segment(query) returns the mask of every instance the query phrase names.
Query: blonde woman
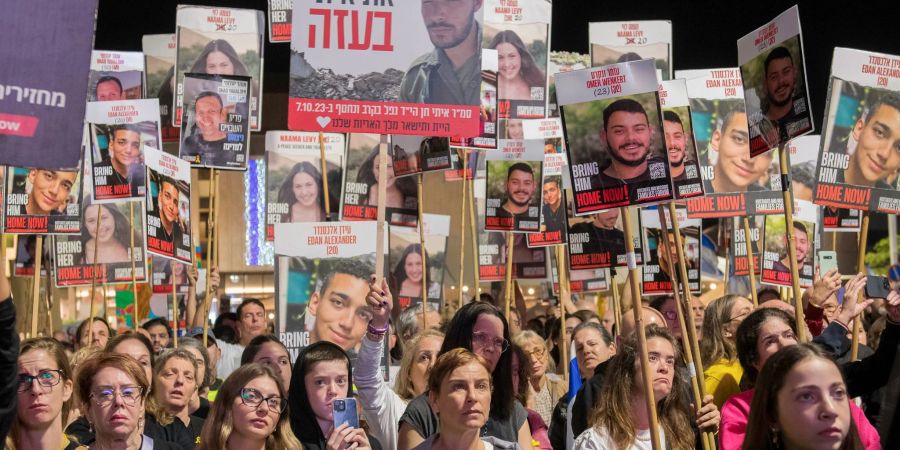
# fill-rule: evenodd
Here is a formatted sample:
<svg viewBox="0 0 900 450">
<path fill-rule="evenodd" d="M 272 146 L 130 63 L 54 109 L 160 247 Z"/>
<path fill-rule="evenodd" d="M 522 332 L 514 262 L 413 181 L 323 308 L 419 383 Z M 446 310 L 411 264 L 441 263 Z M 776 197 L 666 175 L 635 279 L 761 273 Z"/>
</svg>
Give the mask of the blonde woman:
<svg viewBox="0 0 900 450">
<path fill-rule="evenodd" d="M 700 342 L 701 358 L 704 365 L 704 374 L 707 393 L 713 395 L 716 407 L 720 409 L 728 398 L 740 392 L 739 384 L 743 373 L 736 350 L 736 333 L 739 326 L 746 317 L 753 312 L 753 304 L 745 298 L 737 295 L 727 295 L 710 302 L 706 309 L 703 325 L 703 338 Z"/>
<path fill-rule="evenodd" d="M 549 352 L 543 339 L 536 333 L 530 330 L 524 330 L 513 338 L 514 343 L 521 348 L 528 357 L 528 361 L 521 361 L 520 364 L 528 364 L 530 377 L 529 382 L 532 392 L 530 396 L 533 404 L 528 406 L 538 413 L 546 424 L 550 424 L 553 409 L 559 400 L 567 391 L 567 387 L 561 378 L 548 372 L 549 368 Z"/>
</svg>

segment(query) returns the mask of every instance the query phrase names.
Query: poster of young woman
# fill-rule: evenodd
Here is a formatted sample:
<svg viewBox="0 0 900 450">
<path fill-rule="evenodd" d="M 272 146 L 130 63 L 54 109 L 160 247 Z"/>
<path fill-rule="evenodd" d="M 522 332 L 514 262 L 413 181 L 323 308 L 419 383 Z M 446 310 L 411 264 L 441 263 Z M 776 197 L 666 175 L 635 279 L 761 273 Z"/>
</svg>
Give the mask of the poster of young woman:
<svg viewBox="0 0 900 450">
<path fill-rule="evenodd" d="M 4 178 L 6 183 L 3 227 L 6 234 L 77 234 L 80 230 L 81 204 L 81 169 L 67 171 L 36 169 L 6 166 Z"/>
<path fill-rule="evenodd" d="M 155 294 L 171 294 L 172 290 L 173 277 L 178 294 L 187 294 L 190 287 L 190 281 L 188 275 L 190 265 L 166 258 L 151 257 L 151 278 L 152 292 Z"/>
<path fill-rule="evenodd" d="M 498 110 L 500 118 L 541 118 L 546 116 L 547 92 L 547 71 L 549 52 L 549 39 L 552 4 L 545 0 L 521 0 L 516 3 L 514 14 L 505 0 L 485 0 L 485 22 L 482 39 L 484 48 L 496 50 L 498 58 Z"/>
<path fill-rule="evenodd" d="M 654 58 L 657 69 L 662 73 L 662 80 L 670 80 L 672 76 L 672 45 L 673 41 L 671 21 L 660 21 L 594 22 L 590 22 L 588 27 L 592 66 L 603 66 L 623 62 Z"/>
<path fill-rule="evenodd" d="M 146 200 L 147 250 L 152 254 L 177 260 L 188 264 L 192 262 L 193 250 L 191 238 L 190 216 L 190 196 L 191 168 L 188 162 L 155 149 L 144 146 L 145 163 L 147 167 L 147 196 Z"/>
<path fill-rule="evenodd" d="M 146 73 L 145 98 L 154 98 L 159 100 L 159 107 L 162 137 L 164 142 L 178 142 L 179 138 L 180 128 L 173 125 L 175 82 L 175 69 L 177 50 L 175 34 L 156 34 L 142 36 L 142 48 L 144 56 Z"/>
<path fill-rule="evenodd" d="M 267 219 L 266 240 L 274 240 L 274 227 L 275 223 L 300 222 L 322 222 L 336 219 L 340 210 L 341 191 L 343 175 L 343 160 L 346 146 L 345 135 L 337 133 L 326 133 L 322 135 L 325 148 L 325 175 L 322 171 L 320 133 L 279 131 L 268 131 L 266 135 L 266 215 Z M 331 218 L 326 217 L 323 178 L 328 182 L 328 199 Z"/>
<path fill-rule="evenodd" d="M 786 230 L 786 221 L 783 215 L 772 215 L 766 216 L 764 233 L 765 246 L 761 279 L 762 283 L 785 286 L 792 286 L 792 277 L 787 232 L 793 233 L 796 246 L 796 262 L 798 269 L 800 287 L 807 288 L 812 286 L 816 262 L 816 251 L 819 241 L 819 207 L 810 202 L 801 200 L 794 200 L 793 230 Z"/>
<path fill-rule="evenodd" d="M 658 210 L 648 208 L 641 210 L 641 221 L 644 255 L 642 285 L 642 295 L 650 296 L 663 295 L 671 295 L 674 289 L 681 289 L 681 285 L 675 286 L 672 281 L 681 279 L 676 243 L 674 234 L 665 232 L 661 224 Z M 688 219 L 685 208 L 677 208 L 676 213 L 679 223 L 679 230 L 682 234 L 684 241 L 684 253 L 688 275 L 688 284 L 691 292 L 700 293 L 700 238 L 701 219 Z M 664 213 L 668 223 L 666 228 L 670 230 L 674 229 L 669 211 L 665 208 Z"/>
<path fill-rule="evenodd" d="M 263 83 L 265 15 L 262 11 L 246 9 L 179 5 L 176 12 L 176 35 L 177 47 L 175 112 L 172 125 L 181 126 L 182 118 L 182 106 L 185 102 L 185 93 L 183 82 L 185 73 L 250 77 L 249 98 L 249 126 L 252 131 L 260 131 L 261 120 Z"/>
<path fill-rule="evenodd" d="M 423 275 L 426 281 L 428 302 L 440 308 L 443 299 L 442 284 L 445 269 L 446 247 L 450 229 L 450 216 L 427 214 L 423 216 L 425 229 L 425 270 L 423 271 L 419 230 L 403 227 L 391 227 L 389 236 L 388 281 L 392 293 L 401 310 L 422 303 Z"/>
<path fill-rule="evenodd" d="M 349 221 L 369 220 L 374 221 L 377 217 L 379 170 L 379 155 L 380 135 L 351 133 L 349 138 L 344 175 L 344 186 L 341 213 L 342 220 Z M 385 221 L 393 226 L 402 226 L 415 227 L 418 219 L 418 197 L 416 181 L 410 177 L 396 177 L 391 159 L 388 157 L 385 204 L 386 206 Z"/>
<path fill-rule="evenodd" d="M 204 167 L 235 170 L 246 170 L 249 150 L 249 121 L 248 110 L 250 79 L 246 77 L 219 75 L 210 75 L 189 73 L 184 75 L 182 85 L 184 97 L 181 137 L 179 156 L 192 164 L 193 167 Z"/>
<path fill-rule="evenodd" d="M 485 230 L 492 231 L 539 232 L 541 197 L 538 186 L 542 178 L 543 154 L 543 140 L 501 140 L 498 151 L 488 152 L 486 156 L 487 182 L 485 221 Z"/>
<path fill-rule="evenodd" d="M 147 282 L 147 277 L 144 217 L 144 204 L 140 201 L 128 201 L 97 203 L 92 203 L 89 194 L 83 198 L 83 213 L 81 218 L 80 235 L 57 236 L 54 243 L 55 259 L 55 282 L 58 287 L 84 285 L 89 285 L 93 283 L 123 284 L 132 282 L 132 259 L 135 267 L 134 278 L 137 282 Z"/>
<path fill-rule="evenodd" d="M 126 52 L 102 50 L 92 50 L 89 78 L 88 102 L 97 102 L 144 98 L 144 77 L 145 69 L 143 53 L 137 52 Z"/>
<path fill-rule="evenodd" d="M 92 144 L 89 158 L 93 182 L 90 191 L 94 201 L 100 203 L 108 201 L 141 200 L 145 197 L 146 183 L 145 179 L 146 173 L 142 151 L 144 145 L 157 149 L 163 144 L 160 132 L 158 101 L 153 99 L 96 102 L 89 102 L 86 111 L 86 120 L 90 127 Z"/>
<path fill-rule="evenodd" d="M 417 174 L 424 172 L 449 169 L 451 165 L 449 138 L 433 136 L 429 137 L 412 135 L 391 135 L 389 143 L 389 154 L 392 160 L 394 174 L 398 177 Z"/>
</svg>

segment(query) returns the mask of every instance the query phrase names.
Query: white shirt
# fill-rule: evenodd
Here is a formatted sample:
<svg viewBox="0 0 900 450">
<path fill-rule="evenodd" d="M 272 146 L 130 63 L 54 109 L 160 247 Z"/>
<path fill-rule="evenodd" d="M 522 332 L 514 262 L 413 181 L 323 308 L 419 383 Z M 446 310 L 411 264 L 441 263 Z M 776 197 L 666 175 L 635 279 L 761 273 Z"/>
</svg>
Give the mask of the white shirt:
<svg viewBox="0 0 900 450">
<path fill-rule="evenodd" d="M 363 415 L 370 427 L 370 433 L 382 444 L 382 448 L 389 449 L 397 448 L 399 420 L 405 411 L 408 402 L 404 400 L 383 380 L 380 369 L 380 362 L 384 349 L 384 341 L 373 342 L 365 335 L 362 340 L 353 374 L 357 392 L 364 407 Z"/>
<path fill-rule="evenodd" d="M 230 344 L 216 338 L 216 343 L 220 350 L 221 355 L 217 365 L 217 376 L 224 380 L 235 370 L 241 366 L 241 357 L 244 351 L 245 347 L 238 344 Z"/>
<path fill-rule="evenodd" d="M 618 450 L 615 444 L 604 428 L 591 427 L 586 430 L 575 440 L 573 448 L 580 450 Z M 651 437 L 649 429 L 642 429 L 636 431 L 636 437 L 632 445 L 622 450 L 652 450 L 652 446 Z M 663 429 L 660 426 L 659 431 L 661 448 L 666 448 L 665 437 Z"/>
</svg>

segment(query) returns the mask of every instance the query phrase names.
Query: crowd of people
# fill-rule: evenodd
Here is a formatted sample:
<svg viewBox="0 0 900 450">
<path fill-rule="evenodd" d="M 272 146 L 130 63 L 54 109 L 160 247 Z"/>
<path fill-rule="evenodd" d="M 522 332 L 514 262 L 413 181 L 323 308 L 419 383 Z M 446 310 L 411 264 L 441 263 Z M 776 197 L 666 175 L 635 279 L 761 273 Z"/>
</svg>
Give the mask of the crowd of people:
<svg viewBox="0 0 900 450">
<path fill-rule="evenodd" d="M 702 448 L 705 436 L 713 436 L 720 449 L 878 449 L 898 446 L 896 403 L 900 385 L 896 360 L 900 335 L 900 290 L 891 291 L 886 299 L 863 299 L 864 276 L 860 274 L 843 283 L 835 268 L 824 274 L 804 294 L 805 320 L 797 322 L 792 305 L 764 290 L 757 308 L 749 298 L 731 294 L 705 304 L 695 297 L 681 327 L 675 299 L 661 296 L 639 308 L 646 341 L 642 350 L 632 312 L 621 310 L 619 320 L 608 305 L 601 317 L 591 302 L 565 303 L 566 315 L 562 320 L 559 309 L 539 304 L 521 312 L 514 307 L 509 315 L 486 293 L 445 317 L 421 304 L 399 313 L 387 281 L 372 278 L 365 301 L 373 312 L 359 349 L 352 354 L 324 339 L 304 347 L 296 356 L 269 330 L 262 301 L 246 298 L 233 314 L 223 314 L 203 336 L 202 298 L 187 301 L 192 328 L 175 340 L 167 321 L 159 318 L 146 321 L 139 330 L 116 334 L 104 320 L 95 316 L 81 323 L 71 344 L 62 334 L 19 341 L 5 268 L 0 280 L 0 424 L 7 449 L 357 449 L 650 449 L 654 431 L 648 397 L 656 404 L 655 438 L 666 449 Z M 682 347 L 687 330 L 699 339 L 700 374 Z M 858 359 L 849 357 L 854 321 L 862 323 Z M 358 422 L 336 416 L 337 405 L 357 409 Z M 390 382 L 384 377 L 384 360 L 396 362 Z M 705 387 L 702 399 L 690 388 L 693 376 Z M 646 352 L 651 385 L 645 382 L 641 352 Z M 218 273 L 209 277 L 215 294 Z"/>
</svg>

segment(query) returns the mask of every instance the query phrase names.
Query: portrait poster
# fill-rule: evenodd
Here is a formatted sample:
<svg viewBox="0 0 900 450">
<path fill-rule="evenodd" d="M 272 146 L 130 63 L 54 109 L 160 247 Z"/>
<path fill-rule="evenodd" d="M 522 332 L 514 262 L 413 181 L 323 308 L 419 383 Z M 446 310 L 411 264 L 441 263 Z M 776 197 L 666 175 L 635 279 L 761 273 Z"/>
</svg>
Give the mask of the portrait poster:
<svg viewBox="0 0 900 450">
<path fill-rule="evenodd" d="M 794 208 L 793 221 L 794 227 L 793 232 L 796 244 L 796 254 L 799 278 L 799 284 L 801 288 L 812 288 L 815 267 L 817 263 L 816 256 L 819 229 L 818 225 L 819 207 L 808 201 L 796 200 Z M 792 286 L 792 278 L 788 247 L 788 238 L 786 234 L 786 221 L 783 215 L 770 215 L 765 217 L 763 267 L 761 277 L 761 283 L 785 286 Z"/>
<path fill-rule="evenodd" d="M 480 220 L 485 210 L 485 200 L 477 193 L 475 200 L 476 209 L 476 222 L 478 230 L 479 278 L 482 282 L 493 281 L 505 281 L 507 270 L 507 233 L 501 232 L 489 232 L 484 229 L 484 221 Z M 513 233 L 512 279 L 537 279 L 546 280 L 548 276 L 548 266 L 547 251 L 546 247 L 528 248 L 526 234 L 520 233 Z M 476 183 L 476 193 L 485 191 L 480 178 Z"/>
<path fill-rule="evenodd" d="M 672 61 L 672 46 L 673 40 L 672 21 L 658 21 L 596 22 L 590 22 L 588 28 L 592 67 L 604 66 L 623 62 L 654 58 L 657 70 L 662 74 L 662 80 L 668 80 L 672 79 L 673 66 Z"/>
<path fill-rule="evenodd" d="M 478 136 L 481 89 L 481 42 L 477 39 L 484 31 L 482 2 L 454 2 L 448 5 L 427 3 L 417 5 L 395 2 L 350 3 L 333 4 L 315 0 L 295 0 L 293 13 L 288 114 L 288 128 L 292 130 L 440 136 Z M 458 70 L 452 70 L 447 51 L 452 55 Z"/>
<path fill-rule="evenodd" d="M 450 216 L 443 215 L 425 214 L 423 218 L 425 228 L 424 232 L 425 242 L 425 269 L 423 272 L 420 237 L 418 228 L 391 227 L 388 244 L 388 269 L 391 273 L 387 276 L 392 294 L 398 306 L 402 310 L 422 303 L 423 274 L 426 282 L 428 303 L 435 306 L 439 311 L 443 298 L 442 284 L 446 266 L 446 250 L 450 227 Z"/>
<path fill-rule="evenodd" d="M 730 240 L 731 249 L 730 254 L 734 256 L 732 275 L 737 276 L 748 276 L 750 272 L 749 261 L 747 257 L 746 235 L 743 223 L 744 217 L 733 217 L 733 234 Z M 749 216 L 749 228 L 750 232 L 749 237 L 751 243 L 754 272 L 756 276 L 760 275 L 762 268 L 761 259 L 761 250 L 763 247 L 762 235 L 765 222 L 765 216 Z"/>
<path fill-rule="evenodd" d="M 156 99 L 88 102 L 86 118 L 91 134 L 91 148 L 89 162 L 93 182 L 89 191 L 94 202 L 119 201 L 131 199 L 144 200 L 146 191 L 146 171 L 142 150 L 144 146 L 159 148 L 162 144 L 158 103 Z"/>
<path fill-rule="evenodd" d="M 528 234 L 527 238 L 529 247 L 547 246 L 563 244 L 567 242 L 566 224 L 567 218 L 567 206 L 562 190 L 567 187 L 568 172 L 566 154 L 562 145 L 563 141 L 562 124 L 558 118 L 523 120 L 523 131 L 525 139 L 543 141 L 544 147 L 542 178 L 540 186 L 541 204 L 541 214 L 539 228 L 539 232 Z"/>
<path fill-rule="evenodd" d="M 669 209 L 664 209 L 666 228 L 671 231 L 667 234 L 661 223 L 658 210 L 648 208 L 640 210 L 643 244 L 642 296 L 672 295 L 674 288 L 681 292 L 681 275 L 674 232 L 674 228 Z M 688 277 L 687 283 L 691 292 L 700 293 L 700 241 L 701 219 L 689 219 L 685 208 L 677 207 L 676 213 L 684 245 L 684 253 Z M 668 251 L 664 248 L 666 244 L 670 245 Z M 679 284 L 673 284 L 677 280 Z"/>
<path fill-rule="evenodd" d="M 172 294 L 173 276 L 177 294 L 184 295 L 188 293 L 190 286 L 190 281 L 188 275 L 190 265 L 172 259 L 166 258 L 151 257 L 150 265 L 151 269 L 151 280 L 152 292 L 155 294 Z"/>
<path fill-rule="evenodd" d="M 354 354 L 358 349 L 373 313 L 365 299 L 369 291 L 369 284 L 375 271 L 377 223 L 373 222 L 321 222 L 317 223 L 283 223 L 275 225 L 276 281 L 276 312 L 275 329 L 294 360 L 301 348 L 321 340 L 329 341 Z"/>
<path fill-rule="evenodd" d="M 510 2 L 506 0 L 487 0 L 484 5 L 485 10 L 482 48 L 497 50 L 498 61 L 498 112 L 500 118 L 532 119 L 546 117 L 546 112 L 548 79 L 547 72 L 549 53 L 549 38 L 552 9 L 552 4 L 545 0 L 520 0 L 516 2 Z"/>
<path fill-rule="evenodd" d="M 147 250 L 151 254 L 176 260 L 188 264 L 192 263 L 193 247 L 191 238 L 190 209 L 190 196 L 191 168 L 188 162 L 153 148 L 144 146 L 145 163 L 147 168 L 147 196 L 146 200 Z"/>
<path fill-rule="evenodd" d="M 186 102 L 185 98 L 184 73 L 249 77 L 249 121 L 245 122 L 251 131 L 259 131 L 261 126 L 263 82 L 265 15 L 262 11 L 247 9 L 179 5 L 176 12 L 176 40 L 177 44 L 175 113 L 173 117 L 173 125 L 180 128 L 182 124 L 182 107 Z"/>
<path fill-rule="evenodd" d="M 146 93 L 145 98 L 153 98 L 158 99 L 161 125 L 161 131 L 163 142 L 179 142 L 180 128 L 173 126 L 174 96 L 176 87 L 175 82 L 175 68 L 177 51 L 175 34 L 155 34 L 142 36 L 142 47 L 145 61 L 146 79 L 145 89 Z"/>
<path fill-rule="evenodd" d="M 340 209 L 341 189 L 343 177 L 343 160 L 346 145 L 345 134 L 329 133 L 322 134 L 325 158 L 325 175 L 322 174 L 321 145 L 319 133 L 279 131 L 268 131 L 266 138 L 266 241 L 274 240 L 274 227 L 276 223 L 299 222 L 322 222 L 337 219 Z M 331 217 L 326 216 L 325 206 L 324 183 L 326 179 L 328 184 L 328 198 Z"/>
<path fill-rule="evenodd" d="M 690 103 L 687 92 L 686 82 L 682 79 L 661 81 L 659 88 L 660 102 L 662 107 L 664 136 L 667 156 L 672 180 L 675 199 L 680 200 L 704 195 L 703 186 L 694 135 L 693 124 L 691 120 Z"/>
<path fill-rule="evenodd" d="M 557 99 L 561 108 L 573 188 L 575 215 L 583 215 L 610 208 L 665 201 L 673 199 L 668 160 L 666 156 L 656 70 L 651 59 L 556 74 Z"/>
<path fill-rule="evenodd" d="M 392 160 L 394 174 L 398 177 L 419 174 L 425 172 L 449 169 L 451 165 L 449 139 L 445 137 L 412 135 L 391 135 L 389 143 L 389 154 Z"/>
<path fill-rule="evenodd" d="M 7 234 L 78 234 L 80 230 L 82 179 L 80 169 L 62 171 L 6 166 L 4 178 L 6 185 L 4 190 L 5 196 L 3 232 Z"/>
<path fill-rule="evenodd" d="M 609 290 L 609 280 L 610 276 L 608 268 L 596 268 L 598 269 L 568 270 L 569 286 L 570 293 L 577 294 L 595 292 L 603 292 Z M 552 268 L 551 273 L 553 278 L 552 283 L 552 291 L 554 295 L 559 295 L 559 284 L 557 258 L 555 252 L 551 251 L 550 256 L 552 263 Z"/>
<path fill-rule="evenodd" d="M 493 49 L 482 49 L 482 64 L 479 115 L 479 133 L 474 136 L 454 136 L 450 138 L 450 146 L 466 147 L 484 149 L 496 149 L 499 125 L 498 112 L 498 76 L 497 71 L 498 62 L 497 51 Z"/>
<path fill-rule="evenodd" d="M 139 282 L 147 282 L 147 256 L 145 244 L 144 205 L 142 201 L 126 201 L 99 203 L 92 203 L 88 193 L 83 198 L 83 212 L 80 223 L 80 234 L 74 235 L 57 236 L 54 242 L 55 264 L 55 282 L 57 287 L 88 285 L 93 283 L 120 284 L 130 284 L 132 280 L 132 258 L 134 266 L 134 281 Z"/>
<path fill-rule="evenodd" d="M 486 196 L 485 229 L 491 231 L 539 232 L 541 203 L 539 184 L 542 179 L 543 153 L 543 140 L 520 141 L 516 140 L 501 140 L 497 151 L 486 152 Z"/>
<path fill-rule="evenodd" d="M 591 67 L 591 63 L 590 56 L 572 52 L 558 51 L 551 51 L 549 55 L 548 70 L 549 79 L 548 92 L 548 117 L 559 117 L 560 114 L 556 98 L 555 75 L 560 73 L 583 69 Z"/>
<path fill-rule="evenodd" d="M 614 208 L 594 213 L 588 216 L 574 216 L 571 206 L 567 223 L 569 263 L 570 270 L 592 269 L 614 267 L 627 265 L 625 235 L 621 218 L 621 208 Z M 635 254 L 636 264 L 643 264 L 643 256 L 639 228 L 635 228 L 632 238 Z M 627 208 L 628 213 L 632 215 L 632 223 L 639 227 L 639 219 L 638 208 Z M 572 202 L 570 193 L 567 201 Z"/>
<path fill-rule="evenodd" d="M 35 272 L 34 266 L 36 261 L 36 247 L 37 235 L 22 235 L 17 240 L 15 261 L 13 271 L 13 276 L 20 277 L 32 277 Z M 41 277 L 47 277 L 47 272 L 46 267 L 52 267 L 53 241 L 46 238 L 42 246 L 42 266 L 40 274 Z"/>
<path fill-rule="evenodd" d="M 212 75 L 188 73 L 184 75 L 182 84 L 184 101 L 180 135 L 181 143 L 178 156 L 191 163 L 192 167 L 202 167 L 233 170 L 246 170 L 249 150 L 249 99 L 250 78 L 241 76 Z"/>
<path fill-rule="evenodd" d="M 268 19 L 269 24 L 268 31 L 269 43 L 281 43 L 290 42 L 291 38 L 293 0 L 268 0 Z"/>
<path fill-rule="evenodd" d="M 0 98 L 0 165 L 30 168 L 38 167 L 50 170 L 75 169 L 80 166 L 83 153 L 81 146 L 91 58 L 98 0 L 76 0 L 64 2 L 53 0 L 35 0 L 19 2 L 5 2 L 0 19 L 0 62 L 0 78 L 2 85 Z"/>
<path fill-rule="evenodd" d="M 443 172 L 445 181 L 461 181 L 464 176 L 466 180 L 474 180 L 479 164 L 483 167 L 485 152 L 483 152 L 463 147 L 451 147 L 451 151 L 450 155 L 451 161 L 451 167 Z M 465 164 L 465 174 L 464 172 L 463 155 L 467 155 L 467 160 Z"/>
<path fill-rule="evenodd" d="M 797 137 L 813 131 L 813 123 L 810 112 L 812 108 L 807 90 L 807 86 L 803 44 L 798 6 L 795 5 L 769 22 L 737 40 L 738 57 L 744 89 L 750 140 L 750 156 L 755 157 Z"/>
<path fill-rule="evenodd" d="M 343 221 L 373 221 L 377 219 L 380 135 L 371 134 L 350 133 L 344 172 L 344 184 L 341 215 Z M 418 219 L 418 196 L 416 180 L 411 177 L 397 177 L 394 173 L 389 151 L 388 153 L 386 175 L 388 177 L 385 203 L 386 207 L 385 218 L 386 222 L 393 226 L 415 227 Z"/>
<path fill-rule="evenodd" d="M 814 202 L 825 207 L 827 217 L 838 217 L 827 221 L 841 220 L 849 215 L 847 209 L 894 214 L 900 213 L 900 196 L 897 173 L 900 168 L 900 105 L 900 56 L 843 48 L 835 48 L 833 57 L 819 158 L 817 163 Z M 853 222 L 859 219 L 846 219 Z"/>
<path fill-rule="evenodd" d="M 93 50 L 91 56 L 89 80 L 88 102 L 95 102 L 140 99 L 144 98 L 145 78 L 145 66 L 144 55 L 140 52 L 131 52 L 100 50 Z"/>
<path fill-rule="evenodd" d="M 693 218 L 710 218 L 783 213 L 782 193 L 773 187 L 773 180 L 780 177 L 780 171 L 771 172 L 771 168 L 779 162 L 770 151 L 755 158 L 750 158 L 749 134 L 739 68 L 722 68 L 682 72 L 676 72 L 676 78 L 685 78 L 690 105 L 694 144 L 697 150 L 701 176 L 703 180 L 704 195 L 687 199 L 688 215 Z"/>
</svg>

